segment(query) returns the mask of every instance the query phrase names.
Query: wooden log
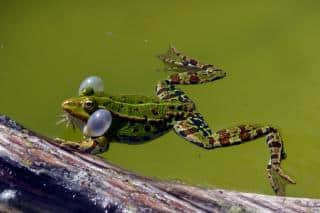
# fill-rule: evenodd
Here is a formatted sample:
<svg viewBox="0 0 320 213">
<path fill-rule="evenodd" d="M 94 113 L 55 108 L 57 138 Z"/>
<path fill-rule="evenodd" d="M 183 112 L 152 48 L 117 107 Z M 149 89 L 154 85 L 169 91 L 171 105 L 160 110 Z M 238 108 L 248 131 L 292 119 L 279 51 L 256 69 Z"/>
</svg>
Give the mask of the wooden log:
<svg viewBox="0 0 320 213">
<path fill-rule="evenodd" d="M 230 191 L 219 189 L 208 189 L 174 182 L 157 180 L 135 174 L 112 164 L 97 156 L 60 148 L 55 140 L 40 135 L 20 125 L 6 116 L 0 116 L 0 212 L 7 212 L 138 212 L 273 212 L 320 212 L 320 200 L 303 198 L 280 197 Z"/>
</svg>

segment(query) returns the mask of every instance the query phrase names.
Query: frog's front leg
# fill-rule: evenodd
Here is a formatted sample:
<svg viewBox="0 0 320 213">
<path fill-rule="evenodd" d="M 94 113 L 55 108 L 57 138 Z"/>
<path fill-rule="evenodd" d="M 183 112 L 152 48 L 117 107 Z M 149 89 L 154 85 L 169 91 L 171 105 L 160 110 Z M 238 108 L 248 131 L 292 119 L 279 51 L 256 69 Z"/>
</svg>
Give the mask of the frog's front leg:
<svg viewBox="0 0 320 213">
<path fill-rule="evenodd" d="M 79 142 L 68 141 L 61 139 L 56 140 L 60 143 L 59 145 L 63 147 L 79 150 L 78 151 L 94 154 L 98 154 L 104 152 L 108 149 L 109 145 L 109 143 L 108 139 L 104 136 L 99 136 L 101 137 L 89 137 L 82 141 L 78 143 Z"/>
</svg>

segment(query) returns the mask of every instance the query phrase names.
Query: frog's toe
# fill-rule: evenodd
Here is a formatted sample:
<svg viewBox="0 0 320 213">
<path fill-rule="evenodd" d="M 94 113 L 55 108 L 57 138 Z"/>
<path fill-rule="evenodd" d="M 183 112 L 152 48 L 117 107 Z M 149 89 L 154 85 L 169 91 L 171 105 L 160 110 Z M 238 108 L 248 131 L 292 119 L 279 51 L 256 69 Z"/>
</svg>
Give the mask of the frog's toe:
<svg viewBox="0 0 320 213">
<path fill-rule="evenodd" d="M 278 165 L 273 165 L 271 168 L 271 170 L 278 175 L 279 175 L 280 178 L 285 181 L 291 184 L 295 184 L 296 183 L 291 177 L 284 173 L 284 172 L 280 166 Z"/>
<path fill-rule="evenodd" d="M 69 142 L 64 142 L 60 143 L 60 146 L 65 148 L 78 149 L 79 149 L 80 145 L 80 144 L 75 142 L 71 142 L 67 141 Z"/>
<path fill-rule="evenodd" d="M 91 141 L 85 141 L 80 143 L 68 141 L 66 142 L 64 142 L 60 144 L 59 145 L 64 148 L 68 149 L 75 150 L 86 153 L 91 153 L 93 145 L 93 142 Z"/>
<path fill-rule="evenodd" d="M 278 173 L 281 178 L 287 182 L 291 184 L 296 184 L 296 183 L 291 177 L 287 175 L 280 169 L 280 171 Z"/>
<path fill-rule="evenodd" d="M 273 190 L 277 196 L 285 196 L 285 187 L 287 183 L 294 184 L 296 183 L 291 177 L 284 173 L 282 169 L 277 165 L 276 165 L 268 167 L 267 171 L 267 175 Z"/>
</svg>

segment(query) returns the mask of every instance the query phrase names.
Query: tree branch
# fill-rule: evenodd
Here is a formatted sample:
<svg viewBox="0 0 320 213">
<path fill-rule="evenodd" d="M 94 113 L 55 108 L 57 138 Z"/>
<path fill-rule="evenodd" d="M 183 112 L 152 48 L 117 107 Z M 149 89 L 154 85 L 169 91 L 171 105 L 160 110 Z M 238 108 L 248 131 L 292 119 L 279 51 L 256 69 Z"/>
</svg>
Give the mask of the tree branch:
<svg viewBox="0 0 320 213">
<path fill-rule="evenodd" d="M 23 127 L 6 116 L 0 116 L 0 211 L 7 212 L 57 212 L 123 212 L 127 211 L 140 212 L 160 211 L 165 212 L 222 212 L 234 211 L 257 212 L 320 212 L 320 200 L 301 198 L 294 198 L 270 196 L 248 193 L 235 192 L 219 189 L 206 189 L 173 182 L 156 180 L 138 175 L 107 162 L 100 157 L 69 150 L 61 149 L 54 140 L 38 134 Z"/>
</svg>

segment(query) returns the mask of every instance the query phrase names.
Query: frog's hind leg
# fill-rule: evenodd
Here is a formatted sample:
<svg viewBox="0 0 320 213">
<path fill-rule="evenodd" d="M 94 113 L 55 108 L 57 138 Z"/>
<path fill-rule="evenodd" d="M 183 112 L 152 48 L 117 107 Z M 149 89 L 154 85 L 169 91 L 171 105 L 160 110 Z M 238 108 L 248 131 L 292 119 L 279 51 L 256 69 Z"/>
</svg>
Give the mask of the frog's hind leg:
<svg viewBox="0 0 320 213">
<path fill-rule="evenodd" d="M 175 87 L 175 84 L 197 84 L 209 82 L 216 80 L 225 76 L 225 72 L 222 70 L 214 66 L 214 65 L 202 63 L 197 60 L 190 57 L 185 56 L 181 53 L 177 51 L 174 47 L 170 47 L 168 51 L 164 54 L 159 56 L 162 61 L 170 67 L 169 71 L 175 71 L 173 74 L 169 75 L 167 79 L 163 81 L 158 82 L 156 89 L 156 94 L 160 99 L 169 101 L 173 100 L 177 100 L 184 103 L 187 102 L 192 102 L 192 100 L 181 90 Z"/>
<path fill-rule="evenodd" d="M 156 86 L 156 94 L 161 100 L 172 101 L 176 100 L 184 103 L 188 102 L 192 102 L 192 101 L 185 93 L 185 92 L 171 84 L 170 83 L 167 79 L 166 81 L 159 81 Z"/>
<path fill-rule="evenodd" d="M 280 164 L 281 160 L 285 159 L 286 155 L 283 147 L 283 143 L 278 130 L 270 126 L 248 125 L 241 125 L 233 128 L 221 130 L 217 132 L 212 131 L 199 113 L 195 113 L 184 121 L 178 121 L 174 127 L 176 133 L 187 140 L 203 148 L 210 149 L 238 144 L 264 136 L 267 138 L 267 144 L 270 151 L 270 159 L 267 168 L 267 174 L 272 187 L 274 191 L 277 195 L 284 195 L 284 189 L 285 185 L 276 179 L 281 179 L 289 183 L 295 183 L 293 179 L 292 179 L 282 171 Z"/>
<path fill-rule="evenodd" d="M 158 57 L 167 65 L 169 71 L 176 71 L 168 77 L 167 81 L 171 84 L 197 84 L 209 82 L 225 77 L 226 73 L 221 69 L 218 68 L 211 64 L 202 63 L 195 59 L 184 55 L 176 50 L 174 47 L 170 47 L 168 51 L 164 54 Z"/>
</svg>

